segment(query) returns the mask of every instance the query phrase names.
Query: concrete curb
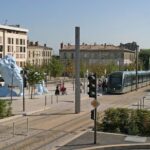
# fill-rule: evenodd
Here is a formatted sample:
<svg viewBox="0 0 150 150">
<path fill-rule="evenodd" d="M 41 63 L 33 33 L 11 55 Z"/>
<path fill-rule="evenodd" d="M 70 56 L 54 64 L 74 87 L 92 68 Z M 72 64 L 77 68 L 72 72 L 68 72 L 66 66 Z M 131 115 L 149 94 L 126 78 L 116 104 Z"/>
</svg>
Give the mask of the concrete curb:
<svg viewBox="0 0 150 150">
<path fill-rule="evenodd" d="M 88 148 L 83 148 L 77 150 L 120 150 L 135 149 L 150 149 L 150 143 L 145 143 L 143 144 L 124 144 L 112 145 L 100 146 L 96 146 Z"/>
<path fill-rule="evenodd" d="M 85 133 L 89 130 L 90 129 L 83 131 L 79 133 L 73 137 L 68 140 L 67 140 L 61 144 L 57 146 L 60 148 L 62 147 L 71 141 L 72 141 Z"/>
<path fill-rule="evenodd" d="M 26 116 L 29 115 L 40 112 L 46 110 L 50 109 L 50 107 L 48 107 L 34 111 L 28 112 L 22 112 L 19 114 L 12 116 L 1 119 L 0 118 L 0 123 L 8 121 L 19 118 L 20 117 Z"/>
<path fill-rule="evenodd" d="M 14 116 L 9 117 L 1 119 L 0 118 L 0 123 L 7 121 L 8 121 L 24 116 L 22 115 L 16 115 Z"/>
</svg>

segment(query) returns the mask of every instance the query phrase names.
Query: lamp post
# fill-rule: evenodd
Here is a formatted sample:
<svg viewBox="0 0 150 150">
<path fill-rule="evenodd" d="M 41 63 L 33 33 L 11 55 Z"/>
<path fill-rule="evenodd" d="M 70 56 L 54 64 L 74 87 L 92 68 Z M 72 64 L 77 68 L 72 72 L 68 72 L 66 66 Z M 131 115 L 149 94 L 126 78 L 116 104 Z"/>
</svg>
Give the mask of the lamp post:
<svg viewBox="0 0 150 150">
<path fill-rule="evenodd" d="M 138 50 L 139 46 L 137 46 L 136 49 L 136 92 L 138 88 Z"/>
<path fill-rule="evenodd" d="M 13 90 L 12 92 L 13 85 L 13 82 L 14 70 L 13 71 L 14 67 L 15 66 L 11 65 L 12 71 L 12 76 L 11 80 L 12 78 L 11 85 L 11 104 L 12 102 L 12 94 Z"/>
<path fill-rule="evenodd" d="M 25 81 L 24 77 L 25 79 L 24 74 L 24 69 L 23 71 L 23 112 L 25 112 L 25 98 L 24 85 L 25 84 L 24 81 L 25 83 L 24 79 Z"/>
</svg>

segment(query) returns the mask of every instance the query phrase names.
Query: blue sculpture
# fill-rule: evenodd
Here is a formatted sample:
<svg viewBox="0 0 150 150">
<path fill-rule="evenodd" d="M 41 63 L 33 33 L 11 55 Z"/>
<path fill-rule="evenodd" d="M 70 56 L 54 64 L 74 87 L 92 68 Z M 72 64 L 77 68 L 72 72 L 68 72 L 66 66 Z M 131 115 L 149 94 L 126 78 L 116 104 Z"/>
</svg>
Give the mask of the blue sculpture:
<svg viewBox="0 0 150 150">
<path fill-rule="evenodd" d="M 38 91 L 34 94 L 36 95 L 40 95 L 46 93 L 48 93 L 48 90 L 45 86 L 44 80 L 43 79 L 42 83 L 36 84 L 35 86 L 37 90 Z"/>
<path fill-rule="evenodd" d="M 14 96 L 22 96 L 23 94 L 23 79 L 20 73 L 22 69 L 21 68 L 17 66 L 15 59 L 11 55 L 7 55 L 5 56 L 1 59 L 0 60 L 0 73 L 5 82 L 5 85 L 4 86 L 0 88 L 0 96 L 10 96 L 12 94 Z M 17 94 L 14 90 L 11 94 L 11 90 L 7 87 L 11 85 L 12 86 L 17 86 L 19 89 L 19 93 Z"/>
</svg>

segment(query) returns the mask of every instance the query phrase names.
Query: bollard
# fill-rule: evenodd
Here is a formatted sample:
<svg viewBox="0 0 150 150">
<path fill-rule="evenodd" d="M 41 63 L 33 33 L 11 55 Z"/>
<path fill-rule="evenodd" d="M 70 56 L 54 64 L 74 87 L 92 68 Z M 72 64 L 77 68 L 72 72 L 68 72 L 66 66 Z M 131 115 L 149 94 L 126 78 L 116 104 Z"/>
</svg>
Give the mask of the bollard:
<svg viewBox="0 0 150 150">
<path fill-rule="evenodd" d="M 141 109 L 141 104 L 142 106 L 141 100 L 140 98 L 140 111 Z"/>
<path fill-rule="evenodd" d="M 15 135 L 15 123 L 13 121 L 13 138 Z"/>
<path fill-rule="evenodd" d="M 143 97 L 143 110 L 144 108 L 144 103 L 145 97 Z"/>
<path fill-rule="evenodd" d="M 137 104 L 137 109 L 139 109 L 139 101 Z"/>
<path fill-rule="evenodd" d="M 51 104 L 53 104 L 53 95 L 51 95 Z"/>
<path fill-rule="evenodd" d="M 29 128 L 29 121 L 27 117 L 27 134 L 28 136 Z"/>
<path fill-rule="evenodd" d="M 58 96 L 57 94 L 56 98 L 57 104 L 58 102 Z"/>
<path fill-rule="evenodd" d="M 47 98 L 45 94 L 45 107 L 47 104 Z"/>
</svg>

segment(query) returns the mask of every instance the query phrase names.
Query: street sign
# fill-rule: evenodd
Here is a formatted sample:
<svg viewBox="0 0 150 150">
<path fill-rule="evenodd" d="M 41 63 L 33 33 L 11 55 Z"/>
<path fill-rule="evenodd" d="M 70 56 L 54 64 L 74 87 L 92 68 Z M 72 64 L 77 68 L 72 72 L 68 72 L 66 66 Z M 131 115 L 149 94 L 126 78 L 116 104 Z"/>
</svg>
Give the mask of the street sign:
<svg viewBox="0 0 150 150">
<path fill-rule="evenodd" d="M 96 108 L 101 104 L 96 100 L 94 99 L 91 103 L 91 105 L 95 108 Z"/>
</svg>

